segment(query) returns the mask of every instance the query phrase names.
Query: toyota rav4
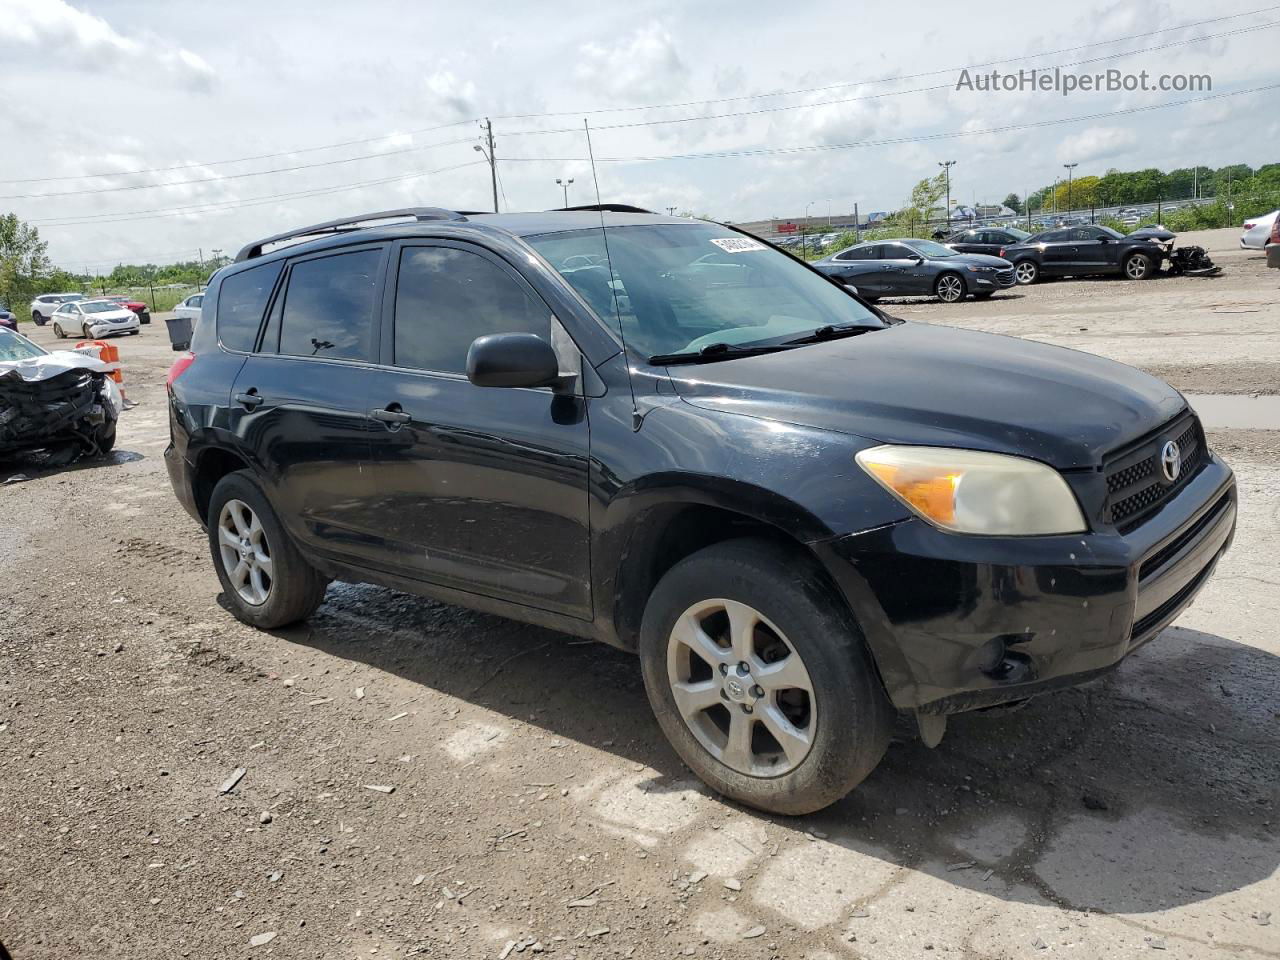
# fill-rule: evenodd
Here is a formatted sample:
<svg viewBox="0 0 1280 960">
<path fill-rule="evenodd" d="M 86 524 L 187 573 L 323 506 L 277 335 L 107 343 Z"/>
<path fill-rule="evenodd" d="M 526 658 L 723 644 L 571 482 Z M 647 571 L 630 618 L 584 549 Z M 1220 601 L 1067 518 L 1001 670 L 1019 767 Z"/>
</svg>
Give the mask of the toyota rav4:
<svg viewBox="0 0 1280 960">
<path fill-rule="evenodd" d="M 652 708 L 678 755 L 716 791 L 765 810 L 800 814 L 832 803 L 868 775 L 885 753 L 896 714 L 911 716 L 926 744 L 937 745 L 950 714 L 1024 699 L 1099 676 L 1152 639 L 1192 601 L 1234 536 L 1236 485 L 1182 395 L 1158 379 L 1106 359 L 1040 343 L 893 319 L 791 255 L 728 226 L 608 205 L 542 213 L 478 215 L 424 207 L 320 224 L 253 242 L 211 280 L 190 347 L 170 369 L 168 469 L 178 498 L 204 528 L 228 606 L 245 623 L 271 629 L 309 616 L 333 580 L 371 583 L 472 607 L 636 651 Z"/>
</svg>

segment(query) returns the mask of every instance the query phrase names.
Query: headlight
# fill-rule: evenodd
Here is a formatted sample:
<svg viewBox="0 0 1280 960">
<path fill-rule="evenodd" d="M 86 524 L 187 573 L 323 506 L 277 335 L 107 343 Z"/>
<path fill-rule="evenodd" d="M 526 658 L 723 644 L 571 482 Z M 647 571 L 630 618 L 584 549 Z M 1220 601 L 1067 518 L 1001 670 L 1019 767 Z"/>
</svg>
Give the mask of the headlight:
<svg viewBox="0 0 1280 960">
<path fill-rule="evenodd" d="M 922 518 L 947 531 L 970 534 L 1014 536 L 1076 533 L 1086 530 L 1085 520 L 1070 487 L 1058 472 L 1045 464 L 1019 457 L 976 451 L 934 447 L 884 445 L 860 451 L 855 461 L 881 485 Z"/>
<path fill-rule="evenodd" d="M 971 266 L 966 267 L 970 272 L 987 273 L 994 272 L 994 268 L 990 266 Z"/>
</svg>

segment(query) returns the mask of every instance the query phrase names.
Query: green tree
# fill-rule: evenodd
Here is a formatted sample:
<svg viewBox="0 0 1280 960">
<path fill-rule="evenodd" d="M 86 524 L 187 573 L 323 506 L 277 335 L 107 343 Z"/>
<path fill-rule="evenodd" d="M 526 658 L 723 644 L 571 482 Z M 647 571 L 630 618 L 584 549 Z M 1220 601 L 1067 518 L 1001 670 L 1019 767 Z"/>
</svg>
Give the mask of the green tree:
<svg viewBox="0 0 1280 960">
<path fill-rule="evenodd" d="M 23 222 L 14 214 L 0 215 L 0 304 L 4 304 L 21 313 L 27 304 L 39 291 L 41 279 L 50 269 L 46 242 L 40 240 L 37 229 Z"/>
<path fill-rule="evenodd" d="M 1024 208 L 1022 202 L 1017 193 L 1011 193 L 1003 199 L 1003 206 L 1007 207 L 1015 212 L 1020 214 L 1024 212 Z"/>
</svg>

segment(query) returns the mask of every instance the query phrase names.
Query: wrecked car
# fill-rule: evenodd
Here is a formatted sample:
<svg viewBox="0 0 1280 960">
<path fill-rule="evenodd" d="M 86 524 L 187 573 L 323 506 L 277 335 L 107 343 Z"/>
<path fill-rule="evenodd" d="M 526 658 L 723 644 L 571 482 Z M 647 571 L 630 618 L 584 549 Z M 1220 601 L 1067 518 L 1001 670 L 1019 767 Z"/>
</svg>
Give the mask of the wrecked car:
<svg viewBox="0 0 1280 960">
<path fill-rule="evenodd" d="M 267 630 L 310 617 L 333 580 L 372 583 L 505 616 L 634 651 L 659 726 L 682 760 L 715 791 L 764 810 L 797 815 L 835 802 L 877 767 L 901 712 L 934 747 L 952 714 L 1016 702 L 1099 677 L 1158 636 L 1203 588 L 1235 532 L 1236 485 L 1182 394 L 1155 377 L 1104 358 L 1037 342 L 891 318 L 807 264 L 730 226 L 609 205 L 538 213 L 468 214 L 433 207 L 366 215 L 293 230 L 248 245 L 210 283 L 190 345 L 167 377 L 170 442 L 164 456 L 176 496 L 203 529 L 227 608 L 243 622 Z M 598 682 L 547 675 L 545 683 Z"/>
<path fill-rule="evenodd" d="M 93 357 L 67 351 L 50 352 L 18 334 L 0 328 L 0 461 L 40 450 L 56 463 L 67 463 L 80 457 L 105 454 L 114 446 L 117 422 L 123 401 L 118 387 L 108 374 L 108 367 Z"/>
<path fill-rule="evenodd" d="M 1146 227 L 1125 235 L 1102 225 L 1080 225 L 1046 231 L 1002 248 L 999 255 L 1012 263 L 1017 284 L 1032 284 L 1044 277 L 1103 275 L 1119 275 L 1131 280 L 1141 280 L 1153 278 L 1167 260 L 1170 265 L 1170 272 L 1206 276 L 1221 273 L 1201 247 L 1173 248 L 1174 234 L 1159 227 Z"/>
</svg>

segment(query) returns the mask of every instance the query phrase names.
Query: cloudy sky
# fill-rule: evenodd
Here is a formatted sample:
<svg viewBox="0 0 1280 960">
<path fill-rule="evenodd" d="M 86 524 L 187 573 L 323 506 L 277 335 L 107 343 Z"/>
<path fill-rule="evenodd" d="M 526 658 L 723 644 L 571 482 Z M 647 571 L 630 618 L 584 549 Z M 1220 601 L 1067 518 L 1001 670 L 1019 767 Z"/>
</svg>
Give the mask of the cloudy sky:
<svg viewBox="0 0 1280 960">
<path fill-rule="evenodd" d="M 994 201 L 1051 182 L 1065 161 L 1078 161 L 1076 176 L 1119 169 L 1280 161 L 1280 89 L 1234 94 L 1280 83 L 1280 9 L 1259 0 L 1226 0 L 1218 4 L 1079 0 L 1055 6 L 1025 4 L 978 16 L 954 2 L 787 4 L 767 2 L 580 4 L 244 0 L 0 0 L 0 207 L 38 224 L 56 262 L 72 269 L 100 269 L 121 261 L 167 262 L 238 245 L 264 234 L 349 213 L 418 204 L 484 209 L 491 202 L 488 166 L 474 149 L 481 117 L 493 117 L 504 209 L 541 209 L 562 203 L 555 178 L 574 178 L 569 202 L 594 201 L 582 119 L 591 124 L 603 199 L 660 209 L 671 206 L 736 221 L 811 213 L 901 206 L 913 183 L 953 158 L 953 195 L 963 201 Z M 1133 113 L 1120 111 L 1206 96 L 1196 92 L 975 92 L 955 90 L 961 67 L 976 64 L 984 71 L 1077 64 L 1069 70 L 1210 74 L 1214 100 Z"/>
</svg>

